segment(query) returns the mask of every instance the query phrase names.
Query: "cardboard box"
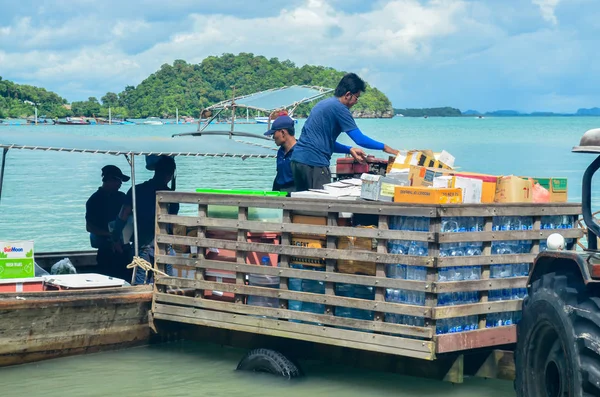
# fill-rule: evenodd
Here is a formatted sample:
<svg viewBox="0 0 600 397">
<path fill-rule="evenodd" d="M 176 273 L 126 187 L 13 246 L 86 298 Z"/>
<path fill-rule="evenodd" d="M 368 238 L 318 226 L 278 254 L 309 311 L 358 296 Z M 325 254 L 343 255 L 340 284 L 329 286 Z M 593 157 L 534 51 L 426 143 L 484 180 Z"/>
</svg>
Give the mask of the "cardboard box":
<svg viewBox="0 0 600 397">
<path fill-rule="evenodd" d="M 446 165 L 451 168 L 454 168 L 455 158 L 454 156 L 444 150 L 443 149 L 441 153 L 434 153 L 434 155 L 435 159 Z"/>
<path fill-rule="evenodd" d="M 359 274 L 372 276 L 376 276 L 376 263 L 372 262 L 349 260 L 337 260 L 337 271 L 341 273 L 350 274 Z M 377 241 L 376 239 L 355 237 L 339 237 L 337 248 L 343 250 L 349 250 L 376 251 Z"/>
<path fill-rule="evenodd" d="M 549 191 L 550 195 L 550 202 L 567 202 L 568 196 L 568 187 L 567 178 L 552 177 L 550 178 L 531 178 L 536 182 Z"/>
<path fill-rule="evenodd" d="M 326 248 L 326 240 L 324 239 L 308 237 L 305 235 L 291 234 L 291 245 L 294 245 L 307 248 Z M 325 267 L 325 258 L 307 257 L 300 257 L 292 256 L 289 260 L 290 265 L 294 264 L 306 266 L 321 267 Z"/>
<path fill-rule="evenodd" d="M 454 188 L 458 188 L 462 189 L 462 203 L 477 204 L 481 203 L 483 181 L 479 179 L 465 177 L 459 176 L 447 175 L 445 176 L 441 176 L 434 178 L 433 187 Z"/>
<path fill-rule="evenodd" d="M 29 278 L 35 276 L 34 259 L 34 245 L 33 241 L 0 241 L 0 279 Z"/>
<path fill-rule="evenodd" d="M 437 168 L 429 168 L 421 166 L 410 166 L 408 176 L 410 186 L 423 187 L 429 187 L 433 186 L 433 182 L 434 178 L 441 176 L 447 175 L 451 175 L 451 170 L 444 170 Z"/>
<path fill-rule="evenodd" d="M 422 187 L 413 186 L 409 187 L 396 187 L 395 189 L 394 202 L 403 203 L 432 204 L 457 204 L 462 203 L 462 192 L 460 188 L 444 188 Z"/>
<path fill-rule="evenodd" d="M 395 186 L 409 186 L 408 173 L 393 173 L 389 176 L 385 176 L 368 174 L 362 174 L 361 179 L 362 180 L 361 193 L 360 197 L 367 200 L 391 202 L 393 201 L 394 191 Z"/>
<path fill-rule="evenodd" d="M 495 201 L 497 203 L 518 203 L 520 202 L 529 203 L 533 202 L 532 185 L 532 180 L 520 178 L 513 175 L 509 176 L 504 176 L 499 178 L 496 186 Z"/>
<path fill-rule="evenodd" d="M 422 150 L 420 151 L 400 151 L 398 155 L 394 159 L 390 172 L 394 169 L 403 169 L 410 168 L 411 165 L 416 166 L 422 166 L 430 168 L 435 168 L 450 169 L 451 167 L 438 160 L 436 160 L 433 152 L 426 150 Z"/>
<path fill-rule="evenodd" d="M 498 179 L 498 176 L 484 174 L 465 172 L 452 172 L 452 175 L 478 179 L 482 180 L 482 188 L 481 203 L 494 203 L 495 199 L 496 187 Z"/>
</svg>

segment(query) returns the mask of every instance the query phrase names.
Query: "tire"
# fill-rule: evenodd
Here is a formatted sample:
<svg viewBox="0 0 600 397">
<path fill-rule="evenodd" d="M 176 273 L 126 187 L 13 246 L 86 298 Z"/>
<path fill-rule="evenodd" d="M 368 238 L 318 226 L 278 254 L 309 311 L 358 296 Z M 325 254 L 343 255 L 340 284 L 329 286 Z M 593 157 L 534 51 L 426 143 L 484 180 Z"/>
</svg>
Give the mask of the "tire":
<svg viewBox="0 0 600 397">
<path fill-rule="evenodd" d="M 522 318 L 518 326 L 517 346 L 515 351 L 516 369 L 515 387 L 518 397 L 583 397 L 600 396 L 600 297 L 591 297 L 580 276 L 568 273 L 550 273 L 544 275 L 532 284 L 529 296 L 524 300 Z"/>
<path fill-rule="evenodd" d="M 238 363 L 237 370 L 268 373 L 290 379 L 296 378 L 300 376 L 301 372 L 298 367 L 292 361 L 282 354 L 276 351 L 268 349 L 254 349 L 247 353 L 247 355 Z"/>
</svg>

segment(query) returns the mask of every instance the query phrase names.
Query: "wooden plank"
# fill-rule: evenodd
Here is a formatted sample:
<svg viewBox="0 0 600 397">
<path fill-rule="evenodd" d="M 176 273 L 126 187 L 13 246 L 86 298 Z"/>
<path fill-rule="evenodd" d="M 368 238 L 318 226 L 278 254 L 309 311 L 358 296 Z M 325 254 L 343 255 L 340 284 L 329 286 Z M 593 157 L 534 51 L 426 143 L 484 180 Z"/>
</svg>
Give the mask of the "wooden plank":
<svg viewBox="0 0 600 397">
<path fill-rule="evenodd" d="M 429 328 L 423 327 L 416 327 L 399 324 L 352 319 L 321 314 L 316 314 L 298 311 L 253 306 L 203 299 L 197 299 L 190 297 L 158 293 L 156 297 L 157 302 L 185 306 L 189 306 L 218 311 L 252 315 L 276 317 L 283 319 L 290 319 L 341 327 L 362 329 L 368 331 L 410 336 L 426 339 L 431 339 L 434 334 Z"/>
<path fill-rule="evenodd" d="M 174 321 L 178 321 L 200 325 L 205 325 L 242 331 L 302 340 L 341 346 L 420 358 L 429 360 L 434 358 L 433 351 L 435 347 L 432 342 L 420 341 L 412 339 L 325 327 L 290 322 L 273 319 L 219 312 L 160 304 L 155 313 L 156 318 Z"/>
<path fill-rule="evenodd" d="M 178 224 L 188 226 L 200 226 L 213 227 L 250 230 L 256 232 L 284 232 L 304 234 L 312 234 L 338 236 L 349 236 L 369 238 L 395 239 L 417 241 L 435 241 L 435 236 L 433 233 L 374 229 L 329 225 L 324 226 L 320 225 L 313 225 L 285 222 L 278 223 L 274 222 L 250 221 L 244 221 L 232 219 L 212 218 L 207 218 L 201 219 L 189 216 L 169 215 L 161 215 L 158 219 L 159 223 Z"/>
<path fill-rule="evenodd" d="M 427 307 L 385 302 L 379 302 L 360 299 L 293 291 L 283 291 L 276 289 L 231 284 L 169 277 L 158 278 L 156 282 L 164 285 L 202 289 L 217 290 L 242 294 L 247 295 L 256 295 L 265 297 L 297 300 L 328 305 L 350 307 L 360 309 L 410 315 L 424 317 L 429 317 L 432 309 Z"/>
<path fill-rule="evenodd" d="M 522 300 L 511 300 L 509 301 L 497 301 L 451 306 L 441 306 L 432 308 L 432 318 L 437 319 L 459 317 L 482 314 L 487 313 L 485 314 L 500 312 L 508 312 L 521 310 Z"/>
<path fill-rule="evenodd" d="M 120 303 L 150 302 L 152 298 L 152 287 L 148 285 L 143 286 L 125 287 L 74 291 L 59 291 L 53 292 L 49 291 L 41 292 L 11 293 L 0 293 L 0 310 L 43 308 L 65 307 L 74 306 L 78 307 L 93 306 Z"/>
<path fill-rule="evenodd" d="M 473 280 L 452 282 L 435 283 L 433 292 L 437 293 L 461 291 L 485 291 L 501 289 L 526 288 L 527 286 L 528 277 L 514 277 L 512 278 L 505 278 Z"/>
<path fill-rule="evenodd" d="M 439 243 L 468 242 L 496 241 L 515 240 L 535 240 L 546 239 L 550 235 L 558 231 L 549 229 L 547 230 L 523 230 L 507 231 L 475 232 L 453 233 L 440 233 L 438 239 Z M 568 238 L 579 238 L 583 236 L 583 231 L 580 229 L 561 229 L 558 230 L 563 237 Z"/>
<path fill-rule="evenodd" d="M 377 229 L 381 231 L 386 231 L 389 229 L 388 220 L 388 216 L 384 215 L 380 215 L 378 218 L 378 225 Z M 377 239 L 377 249 L 376 247 L 378 253 L 386 254 L 388 252 L 387 247 L 387 240 Z M 376 273 L 375 273 L 378 278 L 386 278 L 385 267 L 386 265 L 382 263 L 377 263 L 376 266 Z M 375 289 L 375 301 L 385 301 L 385 289 L 380 286 Z M 374 321 L 384 321 L 384 313 L 380 312 L 376 312 L 374 315 Z"/>
<path fill-rule="evenodd" d="M 155 236 L 168 234 L 167 231 L 167 224 L 157 222 L 162 213 L 163 214 L 168 214 L 168 204 L 164 203 L 160 203 L 156 200 L 155 227 Z M 159 263 L 156 260 L 156 256 L 161 255 L 166 255 L 166 244 L 158 242 L 157 239 L 154 239 L 154 247 L 155 253 L 153 267 L 155 269 L 157 269 L 166 274 L 165 264 Z M 154 286 L 155 292 L 160 287 Z M 136 270 L 134 267 L 134 271 Z"/>
<path fill-rule="evenodd" d="M 337 262 L 336 260 L 328 258 L 325 262 L 325 276 L 327 276 L 327 280 L 329 280 L 329 275 L 335 274 L 335 270 Z M 337 239 L 333 236 L 326 236 L 326 248 L 329 249 L 337 250 Z M 337 214 L 329 212 L 327 215 L 327 227 L 333 227 L 337 226 Z M 335 285 L 330 281 L 325 282 L 325 295 L 330 296 L 335 296 Z M 326 305 L 326 313 L 331 316 L 335 315 L 334 314 L 334 307 L 331 305 Z"/>
<path fill-rule="evenodd" d="M 282 269 L 289 269 L 289 259 L 290 259 L 288 255 L 279 255 L 279 262 L 278 266 Z M 281 245 L 288 246 L 291 244 L 291 234 L 288 232 L 281 232 Z M 284 210 L 282 217 L 282 223 L 291 223 L 291 212 L 288 210 Z M 289 289 L 288 283 L 288 279 L 284 277 L 280 277 L 280 289 L 285 290 Z M 281 299 L 280 302 L 280 308 L 287 309 L 288 307 L 288 301 Z"/>
<path fill-rule="evenodd" d="M 520 254 L 498 255 L 485 255 L 484 251 L 484 255 L 476 256 L 438 257 L 437 259 L 437 267 L 451 267 L 462 266 L 489 265 L 502 264 L 525 263 L 532 263 L 536 257 L 536 254 Z"/>
<path fill-rule="evenodd" d="M 489 216 L 484 218 L 483 232 L 488 232 L 492 231 L 493 227 L 493 222 L 494 218 Z M 482 248 L 482 255 L 488 257 L 492 255 L 491 246 L 491 241 L 484 241 Z M 481 270 L 481 280 L 487 280 L 491 278 L 491 266 L 484 266 Z M 487 324 L 487 314 L 480 314 L 478 318 L 478 323 L 479 329 L 484 329 Z M 488 290 L 483 290 L 479 292 L 480 298 L 480 302 L 484 303 L 488 301 Z"/>
<path fill-rule="evenodd" d="M 487 347 L 504 345 L 516 343 L 516 325 L 509 326 L 497 327 L 471 331 L 440 335 L 436 336 L 436 353 L 440 354 L 445 353 L 475 349 Z"/>
<path fill-rule="evenodd" d="M 496 379 L 511 380 L 511 381 L 515 379 L 515 369 L 514 352 L 506 350 L 493 350 L 488 356 L 487 358 L 474 375 L 476 377 Z"/>
<path fill-rule="evenodd" d="M 581 204 L 577 203 L 544 203 L 540 204 L 514 203 L 506 203 L 496 204 L 486 203 L 484 204 L 472 204 L 444 205 L 438 207 L 438 217 L 449 217 L 472 216 L 482 217 L 505 216 L 538 216 L 561 215 L 581 215 Z"/>
<path fill-rule="evenodd" d="M 251 252 L 262 252 L 305 257 L 316 257 L 330 259 L 338 259 L 353 260 L 371 262 L 394 263 L 400 263 L 411 265 L 430 267 L 434 266 L 435 262 L 435 258 L 429 257 L 413 256 L 393 254 L 381 254 L 374 252 L 355 250 L 342 250 L 323 248 L 310 248 L 294 246 L 286 246 L 262 243 L 248 243 L 217 239 L 197 238 L 184 236 L 160 235 L 157 240 L 165 243 L 212 248 Z"/>
<path fill-rule="evenodd" d="M 461 354 L 456 357 L 454 362 L 451 367 L 446 374 L 443 379 L 444 381 L 454 383 L 463 383 L 464 379 L 464 356 Z"/>
<path fill-rule="evenodd" d="M 404 204 L 364 201 L 359 200 L 355 201 L 327 200 L 317 199 L 269 197 L 255 196 L 223 195 L 196 193 L 160 191 L 157 195 L 159 202 L 213 205 L 242 206 L 257 208 L 270 208 L 297 211 L 322 212 L 346 212 L 367 214 L 436 217 L 436 207 L 416 204 Z"/>
<path fill-rule="evenodd" d="M 321 281 L 345 283 L 387 288 L 405 289 L 419 291 L 432 291 L 433 285 L 427 281 L 418 281 L 359 275 L 348 274 L 333 272 L 330 273 L 310 270 L 270 267 L 211 260 L 202 260 L 177 256 L 165 256 L 157 257 L 158 262 L 172 264 L 183 266 L 195 267 L 199 270 L 207 268 L 238 272 L 279 276 L 283 278 L 298 278 Z"/>
<path fill-rule="evenodd" d="M 240 206 L 238 209 L 238 222 L 245 222 L 248 218 L 248 208 Z M 246 264 L 246 252 L 240 250 L 236 250 L 236 264 Z M 246 243 L 247 239 L 247 230 L 241 229 L 237 229 L 237 241 L 241 243 Z M 245 274 L 236 271 L 236 285 L 245 285 Z M 236 294 L 235 297 L 235 302 L 239 303 L 243 301 L 243 296 Z"/>
</svg>

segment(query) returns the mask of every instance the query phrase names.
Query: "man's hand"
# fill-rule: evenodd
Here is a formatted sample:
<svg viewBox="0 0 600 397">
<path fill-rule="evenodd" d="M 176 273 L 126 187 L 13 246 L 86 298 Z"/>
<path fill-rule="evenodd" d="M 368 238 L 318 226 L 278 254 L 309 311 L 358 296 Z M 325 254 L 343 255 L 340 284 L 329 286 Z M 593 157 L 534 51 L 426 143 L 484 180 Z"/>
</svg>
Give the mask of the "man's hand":
<svg viewBox="0 0 600 397">
<path fill-rule="evenodd" d="M 399 150 L 394 149 L 388 146 L 389 145 L 384 145 L 384 149 L 383 150 L 384 152 L 392 155 L 397 156 L 399 152 Z"/>
<path fill-rule="evenodd" d="M 123 247 L 120 241 L 116 241 L 118 242 L 113 242 L 113 248 L 112 246 L 113 252 L 119 253 L 123 253 Z"/>
<path fill-rule="evenodd" d="M 350 151 L 350 153 L 355 160 L 362 163 L 364 162 L 367 156 L 365 152 L 362 149 L 358 148 L 351 148 Z"/>
</svg>

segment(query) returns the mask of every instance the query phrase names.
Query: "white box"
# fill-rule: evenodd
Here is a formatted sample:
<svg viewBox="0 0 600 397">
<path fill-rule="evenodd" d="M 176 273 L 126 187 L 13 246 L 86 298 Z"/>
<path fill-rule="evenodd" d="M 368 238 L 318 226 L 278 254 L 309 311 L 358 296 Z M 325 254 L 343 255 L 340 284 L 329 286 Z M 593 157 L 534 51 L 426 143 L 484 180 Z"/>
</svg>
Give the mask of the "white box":
<svg viewBox="0 0 600 397">
<path fill-rule="evenodd" d="M 458 176 L 451 176 L 438 176 L 433 179 L 433 187 L 452 188 L 462 188 L 463 203 L 476 204 L 481 203 L 483 184 L 483 180 Z"/>
<path fill-rule="evenodd" d="M 393 201 L 394 193 L 394 186 L 409 186 L 410 182 L 408 178 L 408 173 L 398 173 L 394 174 L 390 174 L 386 176 L 367 174 L 361 174 L 362 184 L 360 197 L 367 200 L 391 202 Z"/>
</svg>

